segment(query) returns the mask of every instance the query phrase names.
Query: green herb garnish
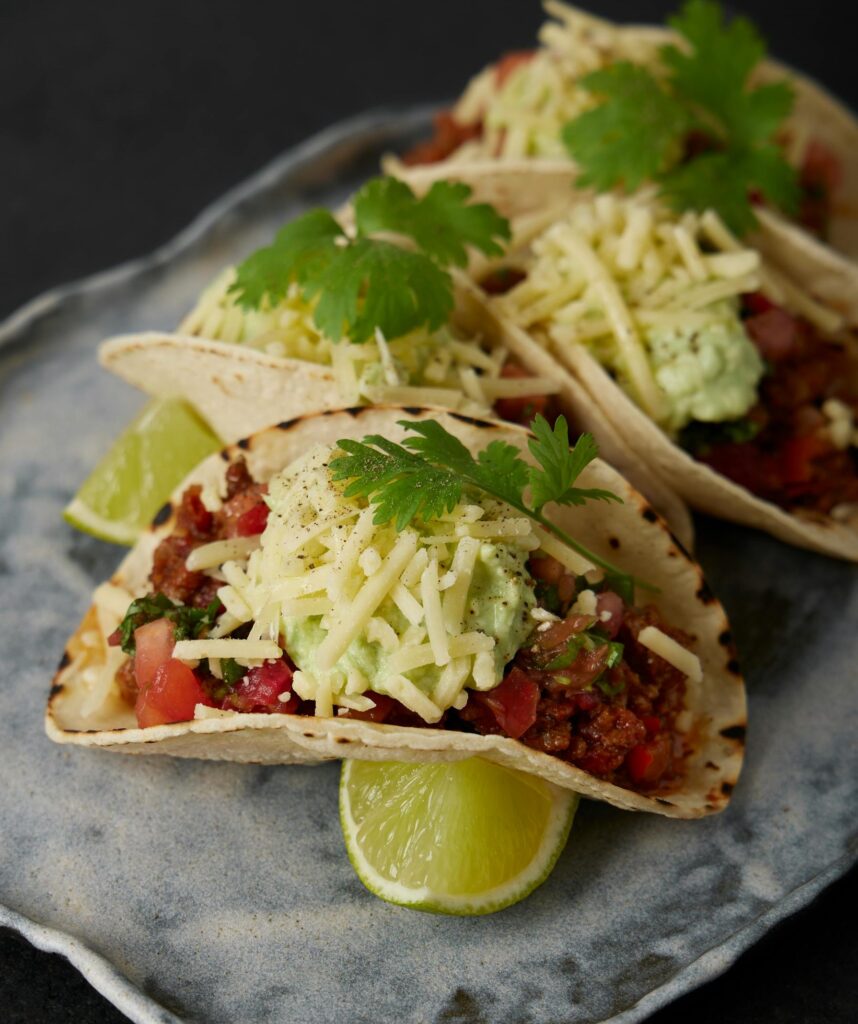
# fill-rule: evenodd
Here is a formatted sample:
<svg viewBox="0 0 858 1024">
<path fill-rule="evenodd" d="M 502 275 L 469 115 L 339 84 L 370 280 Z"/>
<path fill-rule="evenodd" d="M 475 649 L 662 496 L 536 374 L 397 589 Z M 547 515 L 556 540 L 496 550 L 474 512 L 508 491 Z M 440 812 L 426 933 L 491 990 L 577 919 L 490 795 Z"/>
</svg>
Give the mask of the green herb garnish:
<svg viewBox="0 0 858 1024">
<path fill-rule="evenodd" d="M 221 672 L 224 683 L 231 688 L 247 674 L 247 668 L 238 664 L 234 659 L 223 659 L 221 662 Z"/>
<path fill-rule="evenodd" d="M 565 145 L 582 170 L 578 183 L 605 190 L 620 186 L 631 192 L 647 179 L 660 183 L 662 196 L 677 210 L 714 208 L 734 231 L 743 234 L 757 225 L 749 194 L 756 192 L 788 213 L 796 213 L 800 196 L 798 176 L 775 141 L 794 103 L 793 89 L 786 80 L 749 88 L 749 76 L 765 55 L 765 43 L 749 19 L 737 17 L 727 23 L 720 5 L 710 0 L 690 0 L 669 22 L 687 44 L 683 49 L 671 44 L 660 48 L 667 75 L 662 79 L 639 65 L 621 61 L 581 78 L 581 86 L 604 98 L 601 104 L 568 123 L 561 134 Z M 694 152 L 686 153 L 688 140 L 695 140 Z"/>
<path fill-rule="evenodd" d="M 134 630 L 145 624 L 165 617 L 174 624 L 174 639 L 177 641 L 197 638 L 204 630 L 213 627 L 221 606 L 220 600 L 216 598 L 205 608 L 195 608 L 175 603 L 162 592 L 132 601 L 119 627 L 122 651 L 132 656 L 135 652 Z"/>
<path fill-rule="evenodd" d="M 681 447 L 695 455 L 704 455 L 717 445 L 731 443 L 745 443 L 756 437 L 762 427 L 757 421 L 746 417 L 742 419 L 712 423 L 692 421 L 680 431 L 678 439 Z"/>
<path fill-rule="evenodd" d="M 623 655 L 624 647 L 622 643 L 611 641 L 596 627 L 592 627 L 570 637 L 566 642 L 566 649 L 544 666 L 546 671 L 568 668 L 573 665 L 582 649 L 589 651 L 593 651 L 606 646 L 609 648 L 603 671 L 612 668 L 620 662 Z"/>
<path fill-rule="evenodd" d="M 505 441 L 494 440 L 474 458 L 464 444 L 435 421 L 399 421 L 401 426 L 417 435 L 405 439 L 401 445 L 378 435 L 369 435 L 360 442 L 348 439 L 337 441 L 344 454 L 331 460 L 330 467 L 334 480 L 351 480 L 343 495 L 365 497 L 376 506 L 374 523 L 394 522 L 397 530 L 403 530 L 414 518 L 431 519 L 453 510 L 465 491 L 481 492 L 503 501 L 538 524 L 595 565 L 633 586 L 631 577 L 575 540 L 544 516 L 542 509 L 550 501 L 563 505 L 582 505 L 589 500 L 622 501 L 618 496 L 607 490 L 578 488 L 573 485 L 582 471 L 597 455 L 598 449 L 592 436 L 584 433 L 570 449 L 567 422 L 561 415 L 552 428 L 541 415 L 530 425 L 534 435 L 527 444 L 538 465 L 530 467 L 520 456 L 518 448 Z M 529 486 L 531 496 L 529 504 L 523 494 Z"/>
<path fill-rule="evenodd" d="M 378 328 L 387 340 L 398 338 L 423 325 L 434 331 L 445 323 L 453 307 L 453 285 L 447 266 L 466 266 L 468 245 L 492 257 L 504 253 L 499 241 L 511 238 L 509 223 L 488 204 L 467 202 L 473 190 L 465 184 L 438 180 L 419 200 L 408 185 L 394 178 L 384 177 L 371 180 L 354 197 L 355 234 L 351 238 L 327 209 L 313 209 L 280 230 L 271 246 L 256 251 L 238 267 L 236 280 L 231 288 L 243 308 L 258 309 L 267 299 L 272 305 L 284 299 L 292 282 L 297 284 L 305 301 L 315 304 L 312 319 L 321 332 L 334 342 L 346 337 L 355 344 L 368 341 Z"/>
</svg>

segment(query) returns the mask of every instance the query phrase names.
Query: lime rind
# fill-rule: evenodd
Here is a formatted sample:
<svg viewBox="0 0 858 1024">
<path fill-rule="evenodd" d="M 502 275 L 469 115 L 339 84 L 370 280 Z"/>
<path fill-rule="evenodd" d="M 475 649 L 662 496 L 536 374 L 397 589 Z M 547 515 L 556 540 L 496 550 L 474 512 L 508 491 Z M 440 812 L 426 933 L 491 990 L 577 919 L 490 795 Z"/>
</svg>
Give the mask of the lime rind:
<svg viewBox="0 0 858 1024">
<path fill-rule="evenodd" d="M 133 544 L 174 489 L 194 466 L 220 447 L 220 441 L 190 407 L 178 399 L 157 399 L 148 403 L 116 440 L 63 512 L 64 518 L 73 527 L 107 541 L 127 545 Z"/>
<path fill-rule="evenodd" d="M 340 818 L 348 855 L 361 882 L 376 896 L 396 905 L 428 912 L 452 915 L 482 915 L 497 912 L 527 897 L 547 879 L 566 844 L 579 800 L 577 794 L 492 762 L 472 758 L 463 761 L 422 764 L 400 764 L 354 760 L 344 762 L 340 788 Z M 496 865 L 505 848 L 539 832 L 526 859 L 507 878 L 481 889 L 474 885 L 473 865 Z M 481 779 L 460 778 L 464 799 L 456 801 L 457 774 L 472 773 L 477 764 Z M 426 788 L 427 800 L 416 799 L 408 792 L 415 780 Z M 435 876 L 435 884 L 417 884 L 421 873 Z M 437 877 L 447 863 L 452 875 L 443 882 Z M 521 828 L 510 827 L 516 815 L 521 816 Z M 379 835 L 385 840 L 382 850 L 377 847 Z M 470 885 L 461 884 L 470 871 Z M 368 852 L 375 842 L 375 855 Z M 368 804 L 361 791 L 370 796 Z"/>
</svg>

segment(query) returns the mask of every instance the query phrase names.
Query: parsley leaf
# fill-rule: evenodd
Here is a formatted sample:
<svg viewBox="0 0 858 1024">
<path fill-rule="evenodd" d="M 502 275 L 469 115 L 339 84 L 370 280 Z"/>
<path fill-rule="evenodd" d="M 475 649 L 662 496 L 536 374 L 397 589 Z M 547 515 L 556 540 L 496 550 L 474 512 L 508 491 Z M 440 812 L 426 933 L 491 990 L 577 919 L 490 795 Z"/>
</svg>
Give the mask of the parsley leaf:
<svg viewBox="0 0 858 1024">
<path fill-rule="evenodd" d="M 627 192 L 637 189 L 644 181 L 655 178 L 679 158 L 682 141 L 694 122 L 683 105 L 667 93 L 648 70 L 628 62 L 618 62 L 581 78 L 580 85 L 605 98 L 605 102 L 566 124 L 562 131 L 563 142 L 583 170 L 578 179 L 581 186 L 592 186 L 601 192 L 621 185 Z"/>
<path fill-rule="evenodd" d="M 271 245 L 255 252 L 238 267 L 236 279 L 231 288 L 242 308 L 255 309 L 284 300 L 293 281 L 298 285 L 305 302 L 314 303 L 313 320 L 321 332 L 336 343 L 346 336 L 354 343 L 367 342 L 379 328 L 387 339 L 396 339 L 423 325 L 433 331 L 445 323 L 453 307 L 453 282 L 445 267 L 466 265 L 468 245 L 492 257 L 503 253 L 499 240 L 510 239 L 510 224 L 488 204 L 468 202 L 471 187 L 460 183 L 437 181 L 425 196 L 418 199 L 407 184 L 392 178 L 377 178 L 367 183 L 354 198 L 356 237 L 350 237 L 326 209 L 313 209 L 282 229 Z M 400 235 L 415 244 L 414 250 L 376 236 L 379 232 Z"/>
<path fill-rule="evenodd" d="M 709 0 L 691 0 L 668 22 L 684 38 L 685 47 L 668 44 L 659 51 L 667 76 L 663 82 L 646 69 L 621 61 L 584 77 L 580 84 L 603 98 L 603 103 L 568 123 L 561 134 L 568 151 L 581 167 L 580 183 L 604 190 L 619 186 L 631 191 L 648 178 L 661 184 L 663 196 L 676 210 L 714 208 L 732 229 L 741 235 L 757 225 L 750 199 L 756 193 L 788 213 L 797 211 L 800 195 L 797 173 L 774 140 L 794 102 L 793 90 L 786 81 L 749 87 L 750 75 L 765 54 L 765 43 L 751 23 L 740 16 L 727 23 L 719 4 Z M 695 153 L 684 153 L 684 143 L 692 136 L 702 144 Z"/>
<path fill-rule="evenodd" d="M 121 650 L 130 656 L 135 653 L 134 631 L 144 624 L 162 618 L 168 618 L 174 625 L 174 641 L 197 638 L 205 630 L 212 627 L 221 608 L 221 601 L 216 598 L 205 608 L 196 608 L 174 603 L 171 599 L 161 592 L 134 600 L 130 605 L 119 627 Z"/>
<path fill-rule="evenodd" d="M 551 494 L 550 500 L 576 505 L 589 498 L 621 501 L 609 491 L 579 491 L 571 486 L 585 466 L 597 456 L 596 444 L 589 435 L 582 435 L 574 449 L 561 450 L 560 439 L 569 437 L 565 418 L 560 416 L 553 432 L 541 415 L 531 424 L 537 436 L 530 449 L 542 468 L 533 470 L 520 456 L 519 450 L 509 442 L 493 441 L 474 458 L 466 446 L 434 420 L 400 421 L 400 425 L 414 434 L 400 445 L 374 434 L 360 441 L 340 440 L 337 445 L 345 454 L 334 458 L 329 465 L 334 481 L 350 480 L 344 496 L 363 496 L 376 506 L 375 523 L 394 522 L 397 530 L 402 530 L 415 518 L 434 518 L 453 509 L 467 490 L 482 492 L 509 504 L 613 577 L 626 581 L 626 591 L 635 584 L 632 578 L 574 539 L 542 515 L 541 504 L 527 505 L 524 490 L 536 480 L 540 495 Z"/>
<path fill-rule="evenodd" d="M 583 489 L 572 486 L 586 466 L 598 456 L 598 448 L 591 434 L 582 434 L 575 445 L 570 448 L 567 422 L 561 415 L 556 421 L 553 429 L 543 417 L 538 417 L 530 426 L 535 437 L 528 442 L 529 450 L 539 464 L 539 468 L 530 467 L 529 474 L 532 501 L 537 512 L 550 501 L 563 505 L 583 505 L 589 500 L 622 501 L 618 496 L 609 491 L 601 489 Z"/>
<path fill-rule="evenodd" d="M 372 180 L 363 187 L 355 198 L 355 218 L 359 234 L 365 236 L 382 231 L 390 231 L 409 236 L 423 252 L 442 266 L 466 266 L 468 257 L 465 245 L 471 245 L 488 256 L 501 256 L 504 248 L 494 239 L 510 240 L 511 235 L 509 222 L 487 203 L 467 204 L 472 191 L 464 182 L 436 181 L 422 198 L 418 199 L 408 185 L 395 178 L 385 177 Z"/>
</svg>

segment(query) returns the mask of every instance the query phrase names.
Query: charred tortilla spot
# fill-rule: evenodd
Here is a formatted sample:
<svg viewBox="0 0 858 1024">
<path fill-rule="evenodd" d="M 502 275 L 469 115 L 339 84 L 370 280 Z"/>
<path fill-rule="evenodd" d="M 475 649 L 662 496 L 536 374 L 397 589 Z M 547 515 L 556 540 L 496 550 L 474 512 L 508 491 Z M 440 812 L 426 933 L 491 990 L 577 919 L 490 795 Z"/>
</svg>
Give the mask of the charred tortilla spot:
<svg viewBox="0 0 858 1024">
<path fill-rule="evenodd" d="M 665 806 L 672 807 L 675 805 L 672 802 L 664 798 L 656 797 L 655 799 L 657 803 Z"/>
<path fill-rule="evenodd" d="M 289 431 L 302 420 L 299 416 L 298 417 L 283 421 L 277 424 L 276 429 L 284 431 Z"/>
<path fill-rule="evenodd" d="M 57 668 L 57 672 L 62 670 L 69 665 L 72 659 L 70 654 L 68 650 L 64 650 L 63 654 L 58 664 Z"/>
<path fill-rule="evenodd" d="M 310 732 L 304 732 L 303 734 L 304 738 L 314 738 L 314 734 Z"/>
<path fill-rule="evenodd" d="M 728 647 L 732 645 L 732 635 L 729 630 L 725 630 L 719 635 L 718 640 L 719 644 L 725 647 Z"/>
<path fill-rule="evenodd" d="M 700 585 L 696 593 L 696 597 L 704 604 L 711 604 L 715 602 L 716 598 L 711 590 L 705 580 L 701 579 Z"/>
<path fill-rule="evenodd" d="M 167 522 L 172 512 L 172 503 L 167 500 L 156 513 L 152 520 L 152 526 L 157 527 L 162 525 Z"/>
<path fill-rule="evenodd" d="M 222 460 L 226 462 L 231 462 L 231 456 L 230 452 L 228 448 L 223 448 L 219 453 Z"/>
<path fill-rule="evenodd" d="M 705 767 L 712 770 L 718 770 L 718 766 L 713 762 L 712 761 L 708 761 L 705 763 Z"/>
<path fill-rule="evenodd" d="M 420 415 L 424 411 L 422 407 L 416 406 L 403 406 L 401 410 L 409 415 L 415 416 Z"/>
<path fill-rule="evenodd" d="M 727 671 L 734 675 L 739 676 L 741 673 L 739 662 L 734 658 L 733 658 L 728 661 L 727 666 Z"/>
<path fill-rule="evenodd" d="M 618 538 L 614 537 L 610 537 L 608 542 L 610 546 L 614 551 L 620 548 L 620 542 Z"/>
<path fill-rule="evenodd" d="M 361 406 L 351 406 L 342 411 L 353 418 L 359 418 L 364 411 L 365 407 Z M 335 410 L 331 410 L 332 412 Z"/>
<path fill-rule="evenodd" d="M 335 742 L 342 744 L 347 744 L 352 741 L 347 737 L 337 737 Z"/>
<path fill-rule="evenodd" d="M 251 445 L 251 438 L 242 438 L 235 443 L 237 447 L 243 450 L 248 450 Z"/>
<path fill-rule="evenodd" d="M 643 518 L 649 522 L 653 523 L 657 522 L 658 518 L 657 514 L 651 507 L 647 505 L 642 509 L 641 514 Z"/>
<path fill-rule="evenodd" d="M 746 734 L 746 725 L 742 724 L 738 724 L 733 726 L 727 727 L 720 731 L 720 735 L 725 738 L 735 740 L 740 742 L 744 742 Z"/>
<path fill-rule="evenodd" d="M 49 696 L 49 700 L 51 700 L 64 690 L 64 688 L 62 683 L 56 683 L 51 686 Z"/>
<path fill-rule="evenodd" d="M 486 430 L 494 430 L 495 426 L 485 420 L 459 413 L 451 412 L 449 415 L 460 422 L 469 425 Z"/>
<path fill-rule="evenodd" d="M 735 784 L 724 780 L 721 785 L 721 791 L 723 795 L 729 797 L 734 789 Z"/>
</svg>

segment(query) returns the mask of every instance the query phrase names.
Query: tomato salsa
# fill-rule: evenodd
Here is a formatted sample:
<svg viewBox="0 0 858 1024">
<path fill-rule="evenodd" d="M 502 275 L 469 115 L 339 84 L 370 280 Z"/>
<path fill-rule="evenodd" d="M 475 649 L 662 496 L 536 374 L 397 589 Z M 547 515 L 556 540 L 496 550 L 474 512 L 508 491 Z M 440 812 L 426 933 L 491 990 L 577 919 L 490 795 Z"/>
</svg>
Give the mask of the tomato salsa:
<svg viewBox="0 0 858 1024">
<path fill-rule="evenodd" d="M 509 737 L 579 767 L 598 778 L 641 791 L 666 791 L 679 779 L 687 751 L 676 721 L 683 711 L 686 692 L 684 675 L 637 640 L 642 628 L 654 625 L 685 647 L 691 642 L 686 634 L 662 622 L 655 607 L 635 608 L 606 583 L 594 584 L 570 574 L 554 558 L 533 555 L 528 564 L 542 618 L 508 667 L 500 684 L 487 692 L 470 691 L 467 703 L 459 710 L 450 708 L 435 727 Z M 193 668 L 171 657 L 182 615 L 206 627 L 223 610 L 215 592 L 221 584 L 206 573 L 189 571 L 184 563 L 191 550 L 210 541 L 262 533 L 267 520 L 266 487 L 255 482 L 241 458 L 227 469 L 225 501 L 215 513 L 206 510 L 197 484 L 186 489 L 177 508 L 175 528 L 156 548 L 151 576 L 152 593 L 133 604 L 126 619 L 133 634 L 133 655 L 121 666 L 117 677 L 122 696 L 134 707 L 140 727 L 193 719 L 196 704 L 242 712 L 314 714 L 314 702 L 300 699 L 290 688 L 295 667 L 288 656 L 248 669 L 226 659 L 220 662 L 217 677 L 206 659 Z M 365 712 L 346 712 L 351 718 L 425 728 L 425 721 L 391 697 L 372 692 L 375 707 Z M 584 614 L 575 600 L 588 590 L 589 610 Z M 109 640 L 114 646 L 122 643 L 122 626 Z M 231 635 L 242 638 L 249 631 L 249 623 Z"/>
</svg>

